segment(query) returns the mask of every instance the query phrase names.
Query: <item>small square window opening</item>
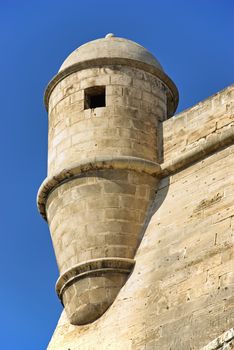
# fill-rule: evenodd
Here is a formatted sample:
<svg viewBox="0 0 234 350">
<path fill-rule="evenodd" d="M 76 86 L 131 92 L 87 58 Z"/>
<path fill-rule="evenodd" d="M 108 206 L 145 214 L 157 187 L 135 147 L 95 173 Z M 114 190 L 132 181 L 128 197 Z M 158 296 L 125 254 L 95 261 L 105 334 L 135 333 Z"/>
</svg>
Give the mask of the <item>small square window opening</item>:
<svg viewBox="0 0 234 350">
<path fill-rule="evenodd" d="M 84 90 L 84 109 L 92 109 L 100 107 L 105 107 L 106 105 L 106 101 L 105 94 L 106 96 L 105 90 L 105 86 L 94 86 L 96 87 L 91 87 Z"/>
</svg>

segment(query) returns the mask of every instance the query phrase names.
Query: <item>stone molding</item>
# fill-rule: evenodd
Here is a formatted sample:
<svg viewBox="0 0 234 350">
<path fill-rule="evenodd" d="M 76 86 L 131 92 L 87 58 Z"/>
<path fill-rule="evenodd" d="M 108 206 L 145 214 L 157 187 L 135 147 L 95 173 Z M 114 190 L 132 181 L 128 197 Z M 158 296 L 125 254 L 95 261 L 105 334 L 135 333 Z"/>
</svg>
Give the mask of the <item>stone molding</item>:
<svg viewBox="0 0 234 350">
<path fill-rule="evenodd" d="M 132 170 L 138 172 L 145 173 L 153 176 L 157 176 L 161 170 L 160 165 L 151 161 L 140 158 L 134 157 L 123 156 L 118 158 L 116 156 L 115 158 L 106 156 L 107 157 L 98 157 L 81 162 L 77 163 L 76 165 L 69 169 L 65 169 L 51 177 L 46 178 L 40 187 L 38 192 L 37 201 L 39 211 L 46 221 L 46 202 L 48 197 L 50 193 L 62 183 L 69 181 L 90 171 L 100 170 L 107 169 L 113 169 Z"/>
<path fill-rule="evenodd" d="M 218 150 L 233 144 L 234 142 L 234 123 L 233 125 L 220 131 L 221 132 L 215 132 L 209 135 L 209 139 L 203 139 L 197 146 L 192 149 L 181 154 L 177 157 L 170 161 L 161 164 L 161 176 L 164 177 L 172 174 L 189 166 L 193 163 L 202 159 L 212 153 Z"/>
<path fill-rule="evenodd" d="M 132 270 L 135 264 L 134 259 L 109 257 L 111 258 L 102 258 L 90 260 L 83 263 L 78 264 L 69 269 L 62 274 L 57 281 L 56 286 L 56 292 L 62 303 L 63 294 L 66 288 L 70 286 L 78 280 L 91 276 L 99 276 L 110 272 L 126 274 L 129 274 Z"/>
<path fill-rule="evenodd" d="M 89 171 L 92 171 L 106 169 L 118 169 L 131 170 L 148 174 L 162 178 L 173 174 L 185 168 L 218 150 L 233 144 L 234 142 L 234 127 L 225 128 L 221 133 L 214 133 L 210 135 L 209 139 L 190 150 L 180 155 L 171 161 L 160 164 L 147 160 L 141 158 L 124 156 L 118 158 L 116 157 L 97 157 L 81 162 L 79 162 L 71 168 L 62 170 L 61 172 L 45 179 L 39 189 L 37 199 L 37 203 L 39 211 L 46 221 L 46 202 L 50 193 L 62 183 L 69 181 Z"/>
<path fill-rule="evenodd" d="M 178 105 L 179 97 L 178 91 L 176 86 L 170 78 L 163 71 L 156 67 L 146 63 L 132 59 L 115 57 L 117 58 L 105 57 L 107 58 L 98 58 L 85 61 L 74 64 L 63 70 L 53 77 L 47 86 L 44 96 L 44 101 L 46 109 L 48 112 L 49 99 L 52 92 L 56 85 L 69 75 L 78 71 L 82 70 L 96 67 L 111 66 L 119 65 L 131 67 L 140 69 L 153 75 L 159 78 L 166 86 L 168 91 L 167 95 L 168 101 L 168 113 L 169 117 L 173 115 Z"/>
<path fill-rule="evenodd" d="M 220 336 L 215 339 L 207 345 L 200 350 L 230 350 L 234 349 L 234 328 L 231 328 L 231 329 L 225 332 Z"/>
</svg>

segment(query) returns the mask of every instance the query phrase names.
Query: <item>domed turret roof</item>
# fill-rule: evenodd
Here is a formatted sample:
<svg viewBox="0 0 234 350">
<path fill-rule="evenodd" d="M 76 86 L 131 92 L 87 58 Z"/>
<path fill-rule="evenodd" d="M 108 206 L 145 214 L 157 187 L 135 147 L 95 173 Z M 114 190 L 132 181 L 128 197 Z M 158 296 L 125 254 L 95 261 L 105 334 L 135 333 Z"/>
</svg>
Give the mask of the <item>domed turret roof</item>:
<svg viewBox="0 0 234 350">
<path fill-rule="evenodd" d="M 49 83 L 45 92 L 44 99 L 46 108 L 48 109 L 50 95 L 56 85 L 67 76 L 77 71 L 95 67 L 102 67 L 108 65 L 121 65 L 143 70 L 144 71 L 154 75 L 162 81 L 168 89 L 166 93 L 167 95 L 168 116 L 172 116 L 176 109 L 178 104 L 178 91 L 173 81 L 169 78 L 156 58 L 146 49 L 142 46 L 128 39 L 116 37 L 110 32 L 106 37 L 89 42 L 79 47 L 66 58 L 59 70 L 59 71 Z"/>
<path fill-rule="evenodd" d="M 59 72 L 64 70 L 71 66 L 82 62 L 89 61 L 94 59 L 111 58 L 128 59 L 148 64 L 162 71 L 164 71 L 162 67 L 155 57 L 146 49 L 142 46 L 130 40 L 123 38 L 116 37 L 111 33 L 106 35 L 106 37 L 89 42 L 79 47 L 68 56 L 60 68 Z"/>
</svg>

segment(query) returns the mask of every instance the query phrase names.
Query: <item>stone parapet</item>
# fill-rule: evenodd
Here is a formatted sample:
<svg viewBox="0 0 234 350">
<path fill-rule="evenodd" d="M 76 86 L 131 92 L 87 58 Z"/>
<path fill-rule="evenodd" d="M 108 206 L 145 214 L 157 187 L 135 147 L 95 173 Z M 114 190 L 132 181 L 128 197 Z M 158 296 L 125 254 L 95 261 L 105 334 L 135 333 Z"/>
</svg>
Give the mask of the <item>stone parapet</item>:
<svg viewBox="0 0 234 350">
<path fill-rule="evenodd" d="M 170 119 L 163 122 L 163 162 L 168 165 L 175 162 L 175 159 L 180 159 L 190 154 L 206 154 L 211 151 L 217 151 L 218 149 L 231 144 L 233 140 L 234 112 L 234 85 L 231 85 L 221 91 L 190 108 L 176 115 Z M 195 161 L 197 157 L 195 156 Z"/>
<path fill-rule="evenodd" d="M 191 149 L 189 149 L 182 153 L 177 155 L 172 159 L 161 164 L 161 171 L 160 175 L 163 177 L 170 175 L 179 171 L 184 168 L 188 167 L 194 163 L 205 158 L 206 157 L 215 152 L 234 143 L 234 122 L 232 122 L 225 127 L 224 127 L 211 133 L 207 139 L 205 138 L 200 141 L 196 146 Z"/>
</svg>

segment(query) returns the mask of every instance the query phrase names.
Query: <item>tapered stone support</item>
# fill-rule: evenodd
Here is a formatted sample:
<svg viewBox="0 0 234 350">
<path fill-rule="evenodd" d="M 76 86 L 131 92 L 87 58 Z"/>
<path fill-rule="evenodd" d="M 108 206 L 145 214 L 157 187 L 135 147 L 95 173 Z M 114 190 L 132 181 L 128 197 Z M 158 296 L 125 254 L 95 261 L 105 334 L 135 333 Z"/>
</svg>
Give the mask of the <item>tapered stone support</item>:
<svg viewBox="0 0 234 350">
<path fill-rule="evenodd" d="M 58 265 L 60 274 L 56 287 L 57 293 L 65 308 L 71 323 L 77 325 L 89 323 L 101 316 L 113 302 L 134 267 L 134 257 L 142 236 L 144 224 L 156 191 L 161 169 L 159 163 L 162 156 L 162 135 L 161 122 L 173 113 L 178 101 L 177 90 L 173 83 L 166 75 L 159 64 L 150 53 L 139 45 L 124 39 L 109 37 L 82 47 L 64 63 L 60 72 L 50 83 L 45 94 L 45 100 L 49 111 L 48 176 L 41 186 L 38 195 L 38 206 L 41 213 L 48 222 Z"/>
<path fill-rule="evenodd" d="M 102 169 L 90 171 L 60 184 L 49 193 L 46 203 L 46 212 L 56 256 L 60 272 L 60 276 L 56 288 L 58 295 L 64 305 L 72 324 L 83 324 L 94 321 L 110 306 L 134 267 L 134 256 L 140 242 L 143 225 L 147 216 L 147 212 L 154 196 L 158 180 L 153 174 L 142 173 L 127 169 Z"/>
<path fill-rule="evenodd" d="M 112 303 L 121 288 L 125 282 L 134 265 L 134 260 L 125 258 L 101 258 L 91 260 L 77 265 L 64 273 L 57 282 L 56 289 L 59 297 L 66 306 L 67 313 L 71 323 L 78 324 L 85 324 L 93 321 L 103 314 Z"/>
</svg>

